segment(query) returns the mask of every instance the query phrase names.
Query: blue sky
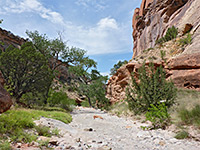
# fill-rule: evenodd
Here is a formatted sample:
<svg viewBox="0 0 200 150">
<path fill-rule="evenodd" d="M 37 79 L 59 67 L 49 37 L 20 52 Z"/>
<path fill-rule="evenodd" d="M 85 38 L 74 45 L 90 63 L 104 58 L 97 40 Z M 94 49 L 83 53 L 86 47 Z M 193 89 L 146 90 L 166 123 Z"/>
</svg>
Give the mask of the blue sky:
<svg viewBox="0 0 200 150">
<path fill-rule="evenodd" d="M 0 0 L 0 18 L 4 20 L 0 27 L 10 31 L 15 34 L 25 38 L 27 37 L 25 33 L 26 30 L 32 31 L 37 30 L 42 34 L 46 34 L 50 38 L 56 38 L 58 32 L 63 32 L 63 37 L 65 41 L 67 41 L 68 45 L 81 48 L 87 51 L 87 54 L 98 63 L 98 69 L 103 74 L 108 74 L 113 65 L 120 60 L 130 60 L 132 56 L 132 49 L 133 45 L 132 36 L 132 16 L 135 8 L 139 6 L 141 1 L 135 0 Z"/>
</svg>

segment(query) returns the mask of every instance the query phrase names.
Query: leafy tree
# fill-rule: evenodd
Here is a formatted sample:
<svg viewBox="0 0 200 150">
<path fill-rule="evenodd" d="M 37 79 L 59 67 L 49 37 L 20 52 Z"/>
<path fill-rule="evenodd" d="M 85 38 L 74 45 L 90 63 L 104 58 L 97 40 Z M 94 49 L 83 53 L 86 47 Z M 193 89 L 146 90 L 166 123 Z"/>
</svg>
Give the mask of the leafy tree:
<svg viewBox="0 0 200 150">
<path fill-rule="evenodd" d="M 17 103 L 20 103 L 20 98 L 25 94 L 30 92 L 33 93 L 44 93 L 48 88 L 48 86 L 52 80 L 52 71 L 49 69 L 47 61 L 45 57 L 39 52 L 36 49 L 31 42 L 27 42 L 21 46 L 21 49 L 15 48 L 13 46 L 9 46 L 0 56 L 0 69 L 6 81 L 7 88 L 13 97 L 15 97 Z"/>
<path fill-rule="evenodd" d="M 114 67 L 110 69 L 110 73 L 111 71 L 110 75 L 114 75 L 121 66 L 128 63 L 128 61 L 126 60 L 122 61 L 118 61 L 118 63 L 113 66 Z"/>
<path fill-rule="evenodd" d="M 67 42 L 64 42 L 61 35 L 59 33 L 59 37 L 52 40 L 49 39 L 46 35 L 47 34 L 39 34 L 39 32 L 37 31 L 32 32 L 30 31 L 26 31 L 26 33 L 29 37 L 33 43 L 36 49 L 42 53 L 49 61 L 50 68 L 54 71 L 58 66 L 62 65 L 62 63 L 58 63 L 59 59 L 62 60 L 62 61 L 67 67 L 71 65 L 75 65 L 82 60 L 86 52 L 87 51 L 74 47 L 69 48 L 66 43 Z"/>
<path fill-rule="evenodd" d="M 96 65 L 97 63 L 93 60 L 87 57 L 86 57 L 76 66 L 72 66 L 70 67 L 70 71 L 74 73 L 78 78 L 78 80 L 77 78 L 78 84 L 73 84 L 77 86 L 76 88 L 79 93 L 87 97 L 89 104 L 92 108 L 96 103 L 97 107 L 102 107 L 106 108 L 108 106 L 109 102 L 107 98 L 105 98 L 105 94 L 106 90 L 105 84 L 107 79 L 107 77 L 100 75 L 100 74 L 96 69 Z"/>
<path fill-rule="evenodd" d="M 149 66 L 145 67 L 145 62 L 142 67 L 139 70 L 138 80 L 136 82 L 135 74 L 133 74 L 132 78 L 132 82 L 127 89 L 127 96 L 126 100 L 128 101 L 129 107 L 132 110 L 137 114 L 137 113 L 144 112 L 148 111 L 148 108 L 152 106 L 150 105 L 158 106 L 159 102 L 163 100 L 167 108 L 168 107 L 173 106 L 176 95 L 176 89 L 173 83 L 166 80 L 166 74 L 162 67 L 163 66 L 160 66 L 155 69 L 155 67 L 152 62 L 151 64 L 150 62 Z"/>
<path fill-rule="evenodd" d="M 46 35 L 47 34 L 39 34 L 39 32 L 37 31 L 32 32 L 30 31 L 26 31 L 27 35 L 28 35 L 37 51 L 39 51 L 48 61 L 48 62 L 50 69 L 53 71 L 55 78 L 57 74 L 57 69 L 60 65 L 64 64 L 67 68 L 72 65 L 76 65 L 83 60 L 84 54 L 85 56 L 86 51 L 78 48 L 74 47 L 69 48 L 63 40 L 61 34 L 59 34 L 59 37 L 52 40 L 49 39 Z M 48 97 L 48 91 L 50 90 L 51 84 L 53 82 L 49 82 L 48 89 L 46 93 L 46 97 Z M 47 101 L 44 102 L 47 103 Z"/>
</svg>

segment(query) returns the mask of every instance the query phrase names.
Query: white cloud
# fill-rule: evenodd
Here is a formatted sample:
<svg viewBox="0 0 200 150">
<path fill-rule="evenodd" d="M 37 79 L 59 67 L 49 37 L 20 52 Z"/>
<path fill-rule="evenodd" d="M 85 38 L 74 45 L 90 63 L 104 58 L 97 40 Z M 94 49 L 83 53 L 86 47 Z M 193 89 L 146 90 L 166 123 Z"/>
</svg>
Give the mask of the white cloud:
<svg viewBox="0 0 200 150">
<path fill-rule="evenodd" d="M 126 34 L 127 29 L 127 25 L 119 24 L 114 18 L 110 17 L 106 17 L 99 20 L 95 25 L 88 27 L 77 25 L 72 22 L 68 22 L 64 20 L 63 16 L 59 13 L 48 8 L 43 5 L 37 0 L 5 0 L 4 7 L 0 7 L 0 12 L 11 13 L 19 13 L 17 14 L 30 12 L 32 14 L 37 14 L 42 18 L 50 21 L 50 23 L 46 22 L 45 27 L 36 22 L 34 30 L 40 31 L 40 29 L 44 29 L 50 32 L 58 30 L 58 23 L 60 28 L 60 29 L 65 31 L 64 35 L 68 35 L 65 40 L 69 40 L 68 45 L 75 46 L 87 50 L 89 56 L 90 55 L 106 54 L 113 53 L 119 53 L 130 52 L 132 40 L 131 36 L 131 32 Z M 25 25 L 32 27 L 34 23 L 26 21 L 20 23 L 24 25 L 29 23 L 31 25 Z M 88 3 L 92 0 L 79 0 L 79 2 L 84 2 Z M 20 32 L 25 32 L 27 28 L 23 29 L 19 28 L 16 30 L 25 30 Z M 127 45 L 130 46 L 130 48 L 127 48 Z M 28 30 L 32 30 L 29 27 Z M 47 35 L 50 33 L 46 33 Z M 1 0 L 0 1 L 1 6 Z"/>
<path fill-rule="evenodd" d="M 64 24 L 63 17 L 59 13 L 46 8 L 37 0 L 5 0 L 4 7 L 1 7 L 0 10 L 0 14 L 13 13 L 19 13 L 30 12 L 38 14 L 43 18 L 48 20 L 54 23 L 63 24 Z"/>
<path fill-rule="evenodd" d="M 101 19 L 98 23 L 98 27 L 101 28 L 105 29 L 106 28 L 118 29 L 118 26 L 116 20 L 112 18 L 107 18 L 109 17 Z"/>
<path fill-rule="evenodd" d="M 117 22 L 114 18 L 106 17 L 107 18 L 103 18 L 97 22 L 95 26 L 91 27 L 88 28 L 83 26 L 69 25 L 66 26 L 66 30 L 69 40 L 69 44 L 74 45 L 83 49 L 87 50 L 89 55 L 105 54 L 112 53 L 117 53 L 130 51 L 131 46 L 130 49 L 124 49 L 124 44 L 127 44 L 127 39 L 129 44 L 130 41 L 131 43 L 131 34 L 130 32 L 130 39 L 128 39 L 129 35 L 127 35 L 124 32 L 126 26 L 117 23 Z"/>
</svg>

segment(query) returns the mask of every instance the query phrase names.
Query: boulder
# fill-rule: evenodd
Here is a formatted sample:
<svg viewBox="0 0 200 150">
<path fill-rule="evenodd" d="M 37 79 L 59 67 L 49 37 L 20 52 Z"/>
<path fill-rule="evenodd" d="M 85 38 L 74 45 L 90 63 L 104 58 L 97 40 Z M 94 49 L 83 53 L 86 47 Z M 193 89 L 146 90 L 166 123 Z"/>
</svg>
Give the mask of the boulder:
<svg viewBox="0 0 200 150">
<path fill-rule="evenodd" d="M 11 107 L 13 103 L 11 98 L 9 94 L 3 87 L 4 81 L 0 72 L 0 113 L 2 113 L 6 111 Z"/>
</svg>

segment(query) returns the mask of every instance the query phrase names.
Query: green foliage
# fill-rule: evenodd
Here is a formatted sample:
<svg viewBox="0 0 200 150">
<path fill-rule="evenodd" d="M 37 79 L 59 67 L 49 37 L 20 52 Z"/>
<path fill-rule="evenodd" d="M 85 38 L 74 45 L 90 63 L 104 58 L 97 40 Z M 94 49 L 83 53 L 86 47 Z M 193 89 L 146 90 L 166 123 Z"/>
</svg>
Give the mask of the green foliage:
<svg viewBox="0 0 200 150">
<path fill-rule="evenodd" d="M 192 35 L 189 33 L 188 32 L 187 37 L 183 38 L 178 41 L 181 46 L 182 46 L 186 45 L 191 44 L 192 40 Z"/>
<path fill-rule="evenodd" d="M 121 66 L 128 63 L 128 61 L 126 60 L 122 61 L 118 61 L 118 63 L 113 66 L 114 67 L 110 69 L 110 75 L 114 75 Z"/>
<path fill-rule="evenodd" d="M 68 98 L 67 94 L 65 92 L 59 91 L 58 92 L 54 91 L 50 93 L 50 95 L 47 100 L 49 105 L 49 106 L 53 107 L 54 106 L 59 106 L 64 109 L 68 111 L 72 111 L 72 110 L 71 106 L 76 103 L 74 101 L 74 100 Z"/>
<path fill-rule="evenodd" d="M 165 57 L 166 55 L 166 51 L 162 50 L 160 50 L 160 55 L 162 60 L 166 61 Z"/>
<path fill-rule="evenodd" d="M 187 125 L 195 125 L 199 127 L 200 127 L 200 105 L 196 105 L 192 110 L 188 110 L 184 108 L 182 108 L 179 112 L 179 117 L 181 118 L 182 122 L 183 123 Z"/>
<path fill-rule="evenodd" d="M 169 41 L 177 37 L 178 33 L 178 29 L 173 26 L 170 28 L 169 27 L 164 37 L 161 38 L 156 41 L 156 44 L 161 44 L 165 42 Z"/>
<path fill-rule="evenodd" d="M 50 136 L 47 133 L 46 129 L 42 127 L 36 127 L 34 121 L 33 123 L 33 119 L 39 119 L 43 116 L 44 117 L 51 118 L 62 121 L 62 122 L 66 123 L 70 123 L 72 120 L 71 115 L 67 113 L 61 112 L 52 111 L 48 112 L 49 111 L 29 110 L 9 110 L 1 115 L 0 118 L 0 135 L 6 134 L 6 135 L 10 137 L 12 141 L 21 142 L 30 142 L 37 139 L 35 135 L 28 134 L 24 129 L 31 129 L 36 128 L 37 131 L 46 136 Z M 53 130 L 52 133 L 53 135 Z"/>
<path fill-rule="evenodd" d="M 12 149 L 9 142 L 7 141 L 0 141 L 0 150 L 12 150 Z"/>
<path fill-rule="evenodd" d="M 169 125 L 170 121 L 170 115 L 168 113 L 167 106 L 165 106 L 165 103 L 158 103 L 158 105 L 156 106 L 152 104 L 151 103 L 149 109 L 148 107 L 148 112 L 146 112 L 145 117 L 146 115 L 146 120 L 148 120 L 152 122 L 153 128 L 154 129 L 160 128 L 165 129 L 166 126 Z"/>
<path fill-rule="evenodd" d="M 42 125 L 37 125 L 39 126 L 35 126 L 35 128 L 39 136 L 42 136 L 51 137 L 50 128 Z"/>
<path fill-rule="evenodd" d="M 88 57 L 84 57 L 82 61 L 80 62 L 75 66 L 71 66 L 69 69 L 69 71 L 76 75 L 77 79 L 76 80 L 77 83 L 72 85 L 77 87 L 73 88 L 77 90 L 79 94 L 84 95 L 88 100 L 90 107 L 94 107 L 95 105 L 100 108 L 107 108 L 108 104 L 109 106 L 109 101 L 106 97 L 105 99 L 106 88 L 105 85 L 107 78 L 106 76 L 102 76 L 96 69 L 96 67 L 97 63 L 93 60 Z"/>
<path fill-rule="evenodd" d="M 6 86 L 11 95 L 16 98 L 16 102 L 19 102 L 19 99 L 25 94 L 30 92 L 35 94 L 40 93 L 45 93 L 48 88 L 49 83 L 51 83 L 52 79 L 52 73 L 47 64 L 47 62 L 44 56 L 40 53 L 36 51 L 36 50 L 30 42 L 28 42 L 21 46 L 21 49 L 15 48 L 11 46 L 7 48 L 5 52 L 3 52 L 0 56 L 0 69 L 6 81 Z"/>
<path fill-rule="evenodd" d="M 56 128 L 51 131 L 51 132 L 53 135 L 60 136 L 59 131 L 60 133 L 60 130 Z"/>
<path fill-rule="evenodd" d="M 176 134 L 175 138 L 178 139 L 184 139 L 189 137 L 189 133 L 185 131 L 180 131 Z"/>
<path fill-rule="evenodd" d="M 166 80 L 166 74 L 162 67 L 163 66 L 160 66 L 155 69 L 155 67 L 151 62 L 148 67 L 147 65 L 145 68 L 145 62 L 142 67 L 139 69 L 138 80 L 137 82 L 134 73 L 132 76 L 132 84 L 130 84 L 126 91 L 127 98 L 126 99 L 129 105 L 130 110 L 133 110 L 137 115 L 137 113 L 146 112 L 151 105 L 152 103 L 155 107 L 156 106 L 158 105 L 160 101 L 164 100 L 167 107 L 169 107 L 173 105 L 175 101 L 176 95 L 176 91 L 177 91 L 173 83 Z"/>
</svg>

